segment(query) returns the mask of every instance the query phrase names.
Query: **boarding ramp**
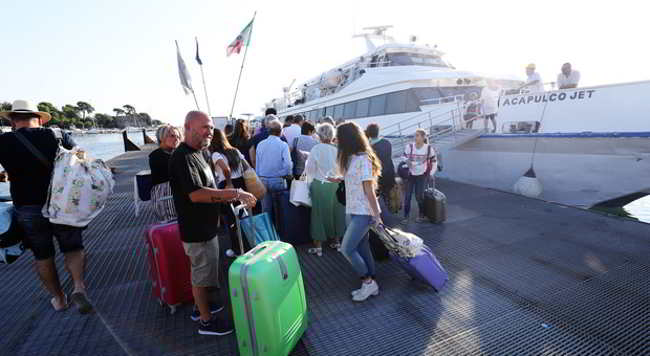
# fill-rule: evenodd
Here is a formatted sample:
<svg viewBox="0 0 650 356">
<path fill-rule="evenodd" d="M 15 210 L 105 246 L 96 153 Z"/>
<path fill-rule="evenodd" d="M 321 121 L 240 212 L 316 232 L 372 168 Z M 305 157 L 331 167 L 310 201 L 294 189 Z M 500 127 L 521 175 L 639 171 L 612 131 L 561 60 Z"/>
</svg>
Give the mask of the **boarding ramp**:
<svg viewBox="0 0 650 356">
<path fill-rule="evenodd" d="M 479 120 L 483 120 L 483 116 L 478 116 L 474 119 L 467 121 L 463 120 L 463 116 L 465 109 L 464 101 L 457 100 L 452 103 L 441 104 L 443 111 L 439 108 L 418 114 L 412 117 L 381 129 L 385 137 L 391 142 L 393 150 L 392 153 L 393 158 L 398 158 L 402 155 L 406 146 L 413 141 L 416 129 L 424 129 L 428 134 L 428 138 L 438 152 L 442 152 L 453 149 L 474 139 L 488 131 L 484 128 L 476 129 L 466 127 L 469 122 L 473 122 Z M 480 122 L 476 122 L 475 125 L 480 125 Z"/>
</svg>

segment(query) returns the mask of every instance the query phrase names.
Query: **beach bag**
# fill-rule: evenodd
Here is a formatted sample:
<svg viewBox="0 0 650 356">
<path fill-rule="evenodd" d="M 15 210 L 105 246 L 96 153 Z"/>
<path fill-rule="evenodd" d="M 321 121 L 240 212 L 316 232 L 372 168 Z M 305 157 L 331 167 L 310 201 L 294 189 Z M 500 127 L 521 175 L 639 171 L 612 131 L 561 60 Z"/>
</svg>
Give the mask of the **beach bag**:
<svg viewBox="0 0 650 356">
<path fill-rule="evenodd" d="M 410 258 L 418 256 L 421 252 L 423 244 L 423 240 L 414 234 L 403 231 L 399 229 L 393 229 L 381 224 L 370 227 L 382 241 L 388 250 L 399 257 Z"/>
<path fill-rule="evenodd" d="M 87 226 L 103 209 L 108 198 L 112 191 L 115 184 L 110 170 L 103 160 L 79 157 L 79 151 L 76 147 L 71 150 L 59 147 L 55 160 L 47 200 L 42 211 L 44 217 L 48 218 L 51 223 L 79 227 Z"/>
<path fill-rule="evenodd" d="M 312 203 L 310 195 L 310 186 L 306 179 L 305 175 L 303 174 L 300 179 L 296 179 L 292 181 L 290 189 L 290 203 L 297 207 L 300 206 L 311 207 Z"/>
<path fill-rule="evenodd" d="M 21 226 L 18 222 L 14 213 L 14 208 L 12 203 L 8 202 L 0 202 L 0 264 L 10 264 L 14 262 L 24 253 L 25 247 L 23 243 L 24 232 Z"/>
<path fill-rule="evenodd" d="M 244 251 L 243 237 L 242 233 L 248 241 L 250 246 L 254 247 L 265 241 L 279 241 L 280 239 L 278 234 L 268 213 L 264 213 L 256 215 L 250 215 L 243 205 L 236 206 L 229 204 L 236 218 L 236 226 L 240 247 L 240 251 Z"/>
<path fill-rule="evenodd" d="M 261 199 L 267 192 L 266 188 L 257 175 L 254 169 L 244 160 L 242 160 L 243 171 L 242 176 L 244 180 L 246 191 L 254 195 L 257 199 Z"/>
</svg>

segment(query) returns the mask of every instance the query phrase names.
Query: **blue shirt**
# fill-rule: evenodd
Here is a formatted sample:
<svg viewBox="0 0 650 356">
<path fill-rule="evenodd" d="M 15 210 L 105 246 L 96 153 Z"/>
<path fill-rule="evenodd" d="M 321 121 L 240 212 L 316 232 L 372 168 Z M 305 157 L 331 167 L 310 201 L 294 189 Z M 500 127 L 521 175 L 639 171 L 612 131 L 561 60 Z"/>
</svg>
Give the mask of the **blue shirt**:
<svg viewBox="0 0 650 356">
<path fill-rule="evenodd" d="M 282 177 L 290 175 L 293 169 L 293 165 L 287 143 L 283 142 L 278 136 L 270 135 L 268 138 L 260 142 L 256 150 L 256 172 L 259 177 Z"/>
</svg>

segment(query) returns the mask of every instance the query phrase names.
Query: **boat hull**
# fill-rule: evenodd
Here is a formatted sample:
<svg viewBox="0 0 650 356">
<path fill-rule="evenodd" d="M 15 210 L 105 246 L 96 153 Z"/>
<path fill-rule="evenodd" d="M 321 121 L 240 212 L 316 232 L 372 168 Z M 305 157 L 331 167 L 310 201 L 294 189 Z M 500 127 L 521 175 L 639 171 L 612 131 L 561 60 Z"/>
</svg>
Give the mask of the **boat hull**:
<svg viewBox="0 0 650 356">
<path fill-rule="evenodd" d="M 582 207 L 590 207 L 599 203 L 639 192 L 650 193 L 650 132 L 636 133 L 567 134 L 497 135 L 485 135 L 460 146 L 442 153 L 443 171 L 438 175 L 457 181 L 512 192 L 514 185 L 532 165 L 543 189 L 539 199 Z"/>
</svg>

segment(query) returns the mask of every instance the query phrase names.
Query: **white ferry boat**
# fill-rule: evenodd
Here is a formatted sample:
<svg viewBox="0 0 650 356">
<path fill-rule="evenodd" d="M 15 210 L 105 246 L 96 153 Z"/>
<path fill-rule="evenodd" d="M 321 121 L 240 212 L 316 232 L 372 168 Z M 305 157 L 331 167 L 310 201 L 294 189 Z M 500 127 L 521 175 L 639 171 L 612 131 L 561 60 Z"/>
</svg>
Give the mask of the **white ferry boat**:
<svg viewBox="0 0 650 356">
<path fill-rule="evenodd" d="M 542 199 L 574 206 L 589 207 L 604 202 L 617 201 L 621 206 L 650 192 L 650 103 L 650 81 L 521 94 L 518 89 L 524 82 L 510 78 L 489 77 L 468 71 L 457 70 L 443 59 L 444 54 L 435 47 L 410 43 L 398 43 L 385 34 L 388 26 L 368 28 L 374 32 L 358 36 L 366 38 L 368 52 L 295 87 L 284 88 L 284 95 L 267 103 L 265 107 L 275 107 L 281 117 L 298 113 L 315 122 L 324 116 L 354 121 L 363 127 L 372 122 L 380 124 L 382 134 L 393 141 L 394 155 L 397 160 L 416 128 L 426 129 L 442 158 L 443 170 L 438 174 L 453 180 L 512 192 L 524 175 L 531 170 L 536 189 L 516 189 L 518 193 L 536 196 Z M 489 78 L 502 89 L 497 116 L 497 132 L 485 131 L 483 122 L 474 123 L 474 129 L 467 128 L 463 118 L 469 93 L 480 93 Z M 382 39 L 386 43 L 377 47 L 372 40 Z"/>
</svg>

